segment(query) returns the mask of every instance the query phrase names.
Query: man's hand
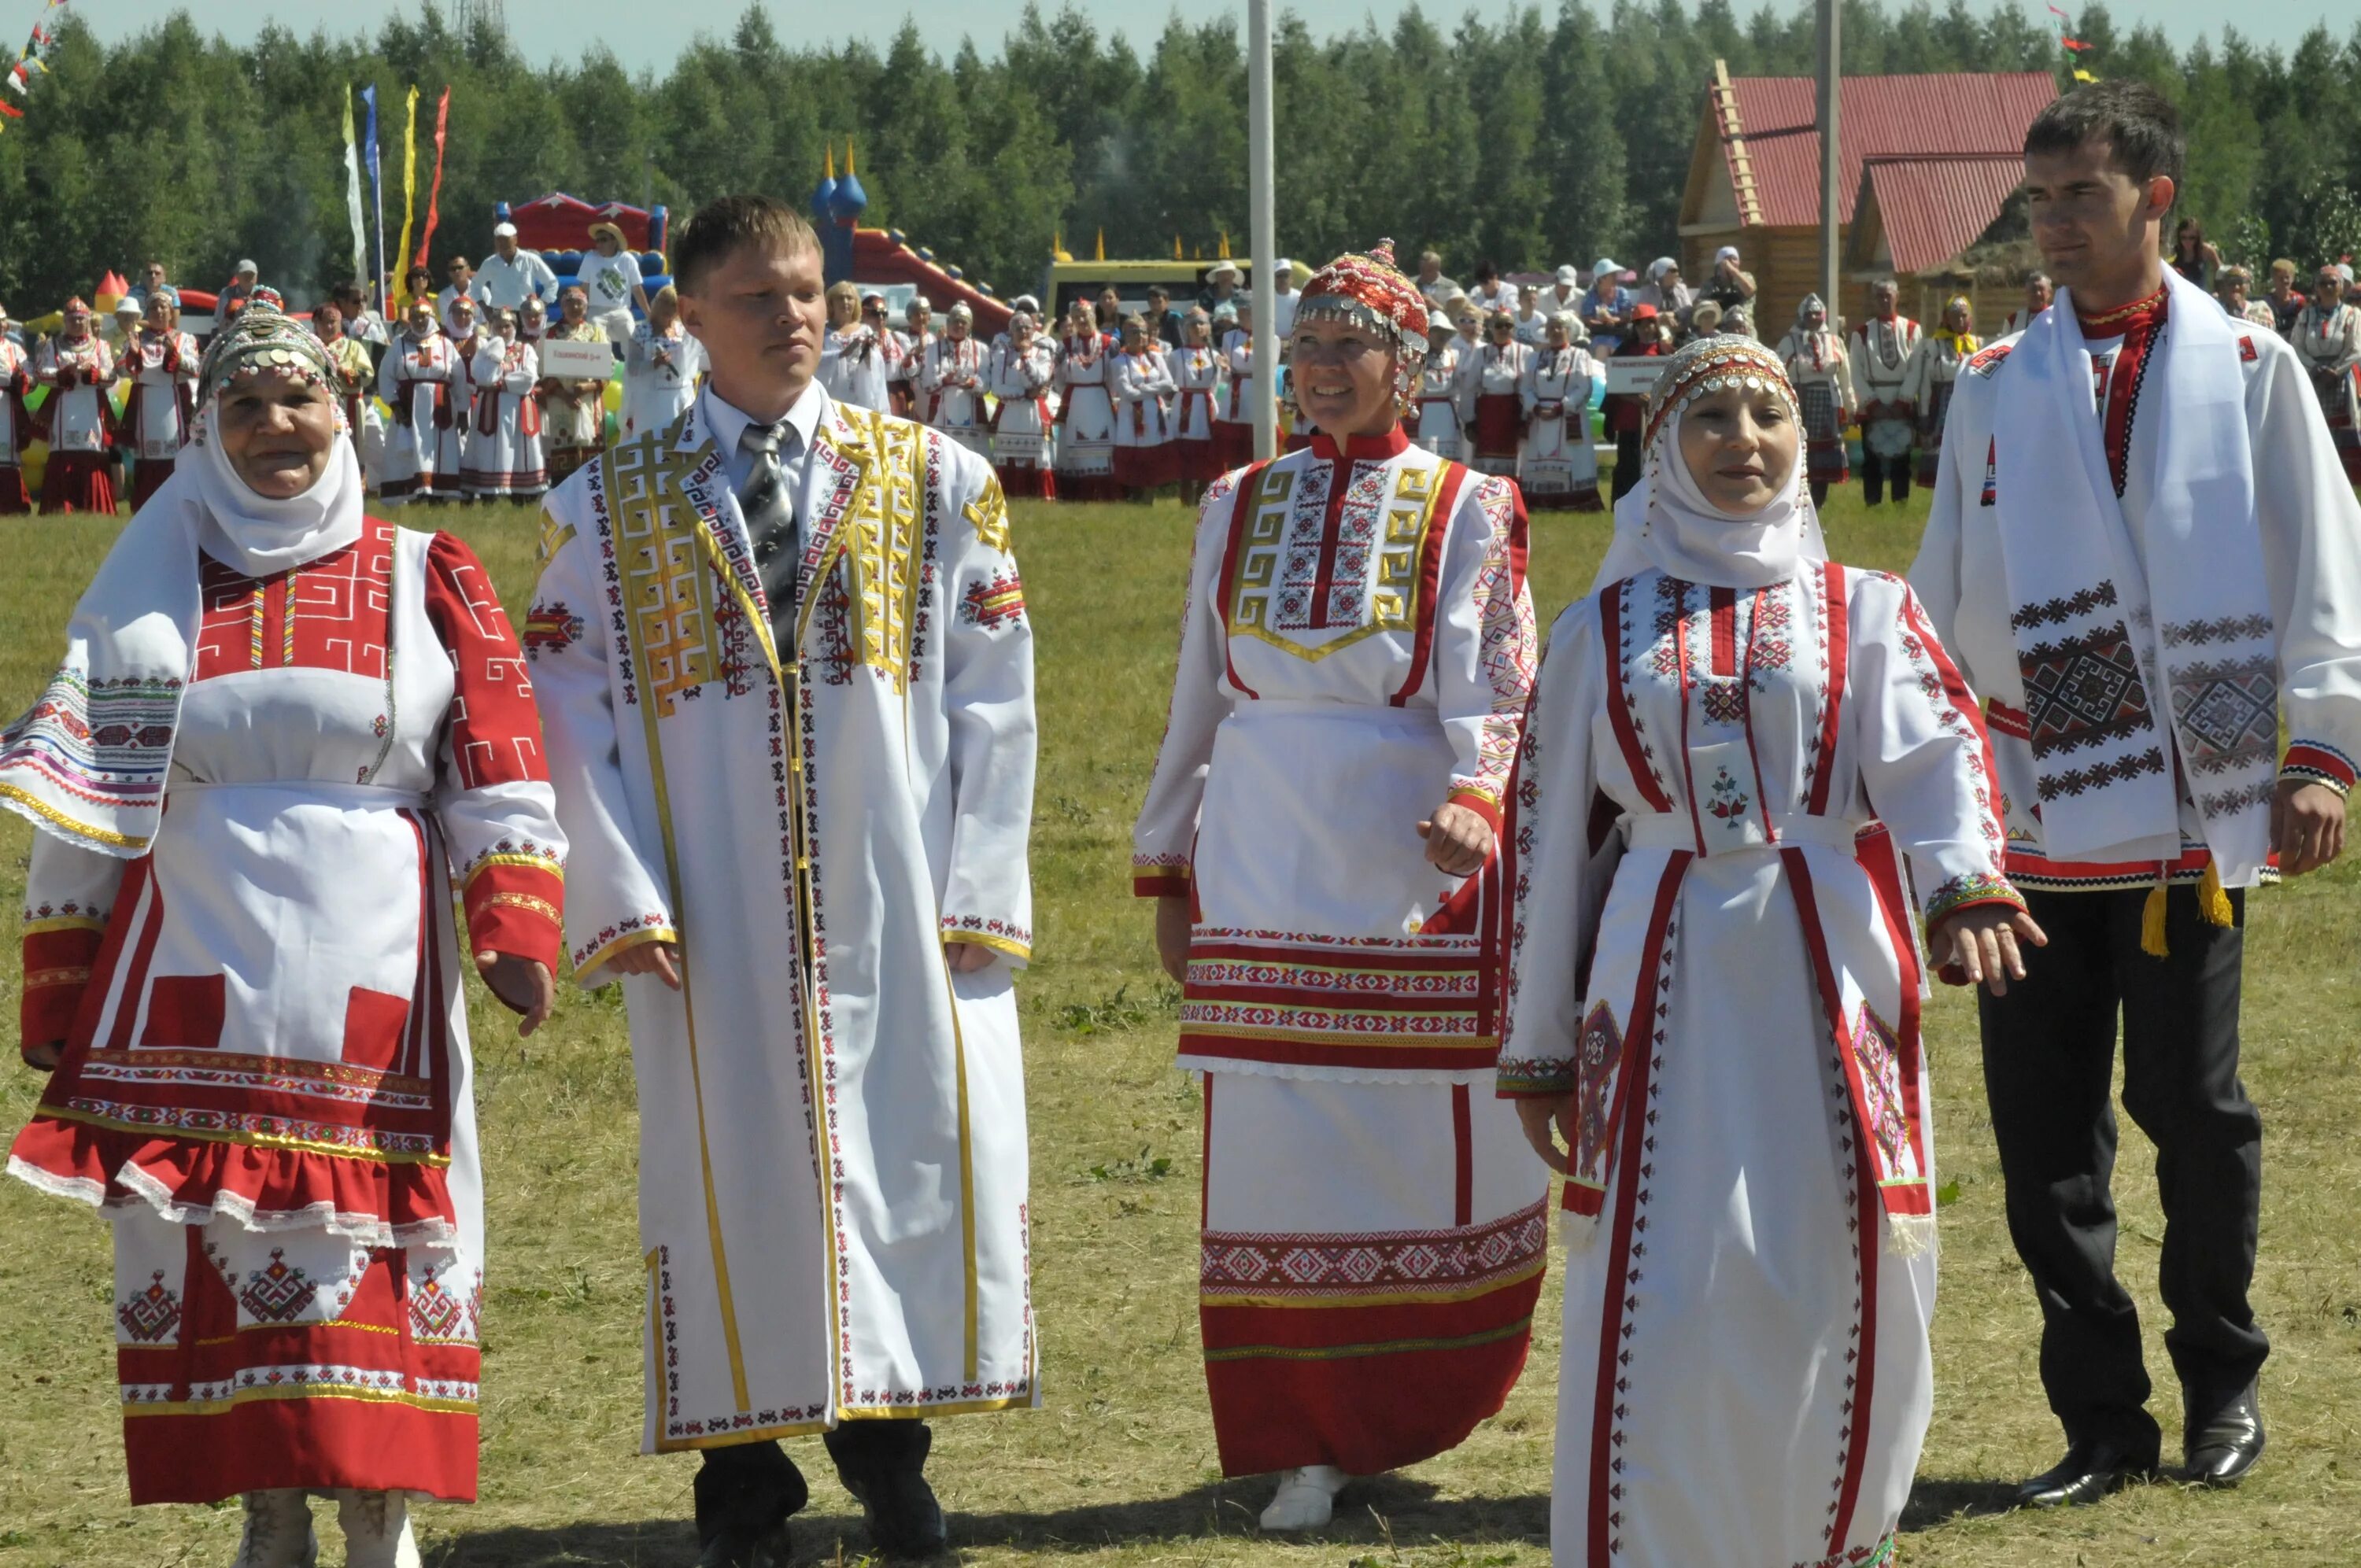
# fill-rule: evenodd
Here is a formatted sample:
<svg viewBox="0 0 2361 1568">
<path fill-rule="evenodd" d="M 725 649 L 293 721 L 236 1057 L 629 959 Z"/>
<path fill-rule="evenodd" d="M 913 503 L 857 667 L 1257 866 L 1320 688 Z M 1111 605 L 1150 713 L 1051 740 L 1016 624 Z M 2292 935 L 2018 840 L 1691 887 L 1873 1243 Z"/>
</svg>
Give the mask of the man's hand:
<svg viewBox="0 0 2361 1568">
<path fill-rule="evenodd" d="M 682 988 L 675 956 L 677 945 L 669 939 L 641 944 L 626 948 L 608 960 L 607 967 L 615 973 L 629 975 L 654 975 L 668 988 L 677 992 Z"/>
<path fill-rule="evenodd" d="M 1536 1154 L 1550 1169 L 1561 1175 L 1568 1174 L 1576 1110 L 1575 1096 L 1520 1098 L 1514 1101 L 1525 1136 Z M 1553 1124 L 1565 1135 L 1566 1147 L 1561 1150 L 1553 1131 Z"/>
<path fill-rule="evenodd" d="M 1466 877 L 1481 868 L 1493 844 L 1493 831 L 1489 824 L 1473 810 L 1448 801 L 1437 808 L 1430 818 L 1415 825 L 1420 837 L 1426 840 L 1425 859 L 1447 874 Z"/>
<path fill-rule="evenodd" d="M 1159 963 L 1175 983 L 1185 984 L 1193 922 L 1191 898 L 1185 894 L 1168 894 L 1158 898 L 1156 916 L 1156 941 Z"/>
<path fill-rule="evenodd" d="M 2280 872 L 2287 876 L 2301 875 L 2332 863 L 2342 853 L 2347 801 L 2328 785 L 2291 777 L 2281 781 L 2272 799 L 2269 832 L 2270 847 L 2279 853 Z"/>
<path fill-rule="evenodd" d="M 537 961 L 486 951 L 475 955 L 478 971 L 497 999 L 512 1012 L 522 1015 L 518 1029 L 519 1037 L 529 1037 L 548 1017 L 555 1004 L 554 979 L 548 967 Z"/>
<path fill-rule="evenodd" d="M 1986 983 L 1993 995 L 2005 994 L 2009 979 L 2022 980 L 2026 975 L 2019 946 L 2022 941 L 2038 948 L 2047 944 L 2047 936 L 2028 914 L 2004 904 L 1984 904 L 1964 908 L 1937 922 L 1929 932 L 1929 947 L 1941 969 L 1962 971 L 1969 985 Z"/>
<path fill-rule="evenodd" d="M 959 939 L 950 939 L 945 944 L 947 964 L 953 973 L 973 973 L 987 968 L 997 955 L 995 949 L 983 944 Z"/>
</svg>

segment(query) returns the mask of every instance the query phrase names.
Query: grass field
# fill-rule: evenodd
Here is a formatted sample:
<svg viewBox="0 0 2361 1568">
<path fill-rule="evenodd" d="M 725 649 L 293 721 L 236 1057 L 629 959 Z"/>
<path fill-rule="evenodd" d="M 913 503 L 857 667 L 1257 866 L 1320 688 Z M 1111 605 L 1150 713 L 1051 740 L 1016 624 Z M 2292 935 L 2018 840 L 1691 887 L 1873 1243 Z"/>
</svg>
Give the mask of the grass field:
<svg viewBox="0 0 2361 1568">
<path fill-rule="evenodd" d="M 1048 1403 L 1040 1412 L 941 1423 L 932 1469 L 965 1561 L 1123 1568 L 1156 1563 L 1445 1567 L 1543 1563 L 1558 1348 L 1554 1273 L 1528 1373 L 1506 1410 L 1451 1455 L 1349 1491 L 1323 1540 L 1279 1544 L 1253 1528 L 1269 1484 L 1220 1479 L 1203 1397 L 1194 1312 L 1198 1095 L 1170 1066 L 1175 994 L 1153 963 L 1148 907 L 1127 896 L 1127 838 L 1160 730 L 1191 519 L 1170 501 L 1150 509 L 1018 507 L 1016 533 L 1038 639 L 1043 751 L 1034 841 L 1040 956 L 1021 983 L 1031 1102 L 1035 1269 Z M 2035 1376 L 2036 1305 L 2006 1240 L 1970 1006 L 1952 992 L 1927 1017 L 1940 1167 L 1960 1198 L 1945 1210 L 1936 1413 L 1901 1558 L 1913 1566 L 2361 1563 L 2361 1053 L 2356 1050 L 2356 873 L 2341 867 L 2250 905 L 2246 1076 L 2269 1129 L 2257 1308 L 2278 1345 L 2265 1379 L 2271 1453 L 2245 1490 L 2224 1496 L 2153 1486 L 2065 1516 L 1997 1515 L 2011 1482 L 2054 1461 L 2060 1442 Z M 496 1568 L 550 1563 L 687 1565 L 690 1457 L 639 1458 L 641 1288 L 633 1213 L 634 1114 L 620 1004 L 567 991 L 562 1016 L 526 1047 L 480 992 L 473 1008 L 491 1227 L 479 1504 L 420 1514 L 429 1564 Z M 110 1265 L 103 1227 L 85 1212 L 0 1182 L 0 1568 L 162 1568 L 230 1562 L 237 1510 L 127 1508 L 114 1405 Z M 17 712 L 49 665 L 68 611 L 112 535 L 86 521 L 0 521 L 0 711 Z M 2123 1275 L 2143 1305 L 2169 1453 L 2179 1421 L 2152 1288 L 2161 1230 L 2146 1144 L 2126 1123 L 2119 1174 Z M 1534 522 L 1532 574 L 1543 624 L 1587 583 L 1608 537 L 1606 519 L 1554 516 Z M 792 1445 L 815 1490 L 796 1526 L 801 1561 L 851 1560 L 866 1543 L 857 1512 L 810 1442 Z M 507 507 L 446 514 L 489 563 L 513 615 L 529 597 L 533 513 Z M 1906 565 L 1924 510 L 1864 513 L 1849 495 L 1831 507 L 1828 531 L 1839 556 L 1865 565 Z M 13 957 L 27 829 L 12 816 L 0 822 L 0 1011 L 13 1020 L 18 978 Z M 0 1067 L 0 1121 L 14 1128 L 35 1103 L 36 1076 Z"/>
</svg>

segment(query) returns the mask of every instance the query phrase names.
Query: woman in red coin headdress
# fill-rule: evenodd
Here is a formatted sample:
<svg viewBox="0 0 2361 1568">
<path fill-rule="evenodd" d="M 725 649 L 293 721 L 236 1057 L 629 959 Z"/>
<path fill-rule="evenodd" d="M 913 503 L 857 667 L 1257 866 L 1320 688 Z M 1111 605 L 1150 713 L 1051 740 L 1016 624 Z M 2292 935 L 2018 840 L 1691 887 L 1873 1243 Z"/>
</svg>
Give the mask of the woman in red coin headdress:
<svg viewBox="0 0 2361 1568">
<path fill-rule="evenodd" d="M 87 512 L 112 516 L 117 504 L 112 476 L 112 449 L 115 441 L 115 421 L 107 390 L 115 377 L 114 356 L 106 344 L 92 328 L 92 312 L 76 297 L 63 307 L 61 331 L 40 345 L 34 358 L 34 379 L 50 391 L 38 414 L 50 448 L 41 494 L 43 512 Z"/>
<path fill-rule="evenodd" d="M 1513 1112 L 1492 1095 L 1507 789 L 1534 663 L 1534 625 L 1524 577 L 1526 519 L 1513 481 L 1479 475 L 1410 444 L 1400 421 L 1426 349 L 1427 307 L 1384 246 L 1323 268 L 1302 291 L 1290 332 L 1295 395 L 1319 433 L 1306 449 L 1224 475 L 1204 495 L 1168 729 L 1135 837 L 1135 886 L 1158 901 L 1159 956 L 1184 987 L 1180 1065 L 1205 1076 L 1201 1318 L 1215 1431 L 1225 1474 L 1283 1473 L 1266 1528 L 1317 1528 L 1347 1478 L 1407 1465 L 1453 1447 L 1500 1406 L 1522 1366 L 1545 1254 L 1545 1180 L 1524 1156 Z"/>
<path fill-rule="evenodd" d="M 403 1499 L 475 1496 L 483 1229 L 461 964 L 471 961 L 530 1032 L 547 1013 L 559 948 L 564 849 L 522 652 L 482 568 L 463 543 L 370 520 L 328 352 L 313 334 L 257 298 L 222 330 L 203 363 L 192 441 L 170 479 L 126 526 L 73 614 L 61 665 L 30 712 L 0 733 L 0 803 L 35 823 L 23 938 L 22 1057 L 50 1074 L 35 1114 L 10 1148 L 9 1173 L 110 1222 L 120 1403 L 133 1503 L 246 1501 L 240 1568 L 290 1568 L 313 1561 L 307 1492 L 335 1496 L 355 1568 L 417 1564 Z M 466 910 L 466 948 L 453 920 L 455 880 Z"/>
</svg>

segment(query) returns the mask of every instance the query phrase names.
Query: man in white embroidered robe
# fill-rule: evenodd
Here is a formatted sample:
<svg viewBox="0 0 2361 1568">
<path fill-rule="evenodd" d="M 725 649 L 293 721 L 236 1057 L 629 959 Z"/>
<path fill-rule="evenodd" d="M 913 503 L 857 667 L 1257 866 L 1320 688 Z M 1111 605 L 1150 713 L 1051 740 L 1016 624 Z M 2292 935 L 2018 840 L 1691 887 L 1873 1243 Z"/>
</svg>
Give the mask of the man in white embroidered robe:
<svg viewBox="0 0 2361 1568">
<path fill-rule="evenodd" d="M 711 377 L 680 421 L 615 447 L 549 498 L 544 566 L 528 630 L 563 818 L 590 848 L 572 866 L 570 956 L 586 986 L 625 973 L 642 1117 L 641 1223 L 648 1281 L 648 1450 L 705 1450 L 696 1497 L 707 1565 L 785 1564 L 785 1519 L 804 1502 L 803 1479 L 771 1439 L 819 1431 L 883 1551 L 937 1550 L 944 1525 L 922 1475 L 929 1415 L 1031 1406 L 1038 1398 L 1027 1279 L 1025 1114 L 1012 971 L 1030 956 L 1027 846 L 1034 763 L 1030 640 L 1000 488 L 984 460 L 909 422 L 832 402 L 815 381 L 823 317 L 819 248 L 801 217 L 768 198 L 727 198 L 697 215 L 674 258 L 685 321 L 711 357 Z"/>
<path fill-rule="evenodd" d="M 2262 1122 L 2237 1080 L 2242 900 L 2275 850 L 2280 872 L 2300 874 L 2337 858 L 2361 740 L 2361 516 L 2290 350 L 2162 266 L 2160 239 L 2184 160 L 2177 116 L 2153 88 L 2112 81 L 2056 100 L 2027 131 L 2026 186 L 2033 230 L 2060 291 L 2023 333 L 1974 355 L 1955 385 L 1927 534 L 1909 579 L 1987 710 L 2009 841 L 2006 870 L 2049 938 L 2006 996 L 1981 1000 L 1985 1073 L 2012 1234 L 2044 1310 L 2041 1376 L 2070 1443 L 2064 1462 L 2019 1488 L 2022 1505 L 2085 1503 L 2157 1468 L 2160 1445 L 2134 1303 L 2114 1277 L 2111 1079 L 2121 1009 L 2125 1108 L 2158 1145 L 2166 1341 L 2182 1390 L 2189 1479 L 2234 1485 L 2263 1451 L 2256 1379 L 2269 1347 L 2246 1299 L 2256 1256 Z"/>
</svg>

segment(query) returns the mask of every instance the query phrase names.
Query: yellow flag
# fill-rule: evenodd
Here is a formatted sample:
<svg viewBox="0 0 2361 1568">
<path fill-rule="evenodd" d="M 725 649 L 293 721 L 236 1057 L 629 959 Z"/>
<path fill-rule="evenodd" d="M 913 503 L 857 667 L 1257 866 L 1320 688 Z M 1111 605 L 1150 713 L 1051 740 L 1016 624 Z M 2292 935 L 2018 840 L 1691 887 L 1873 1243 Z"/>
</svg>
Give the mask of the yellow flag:
<svg viewBox="0 0 2361 1568">
<path fill-rule="evenodd" d="M 2077 69 L 2072 73 L 2074 80 L 2084 82 L 2095 82 L 2101 79 L 2087 71 Z"/>
<path fill-rule="evenodd" d="M 411 258 L 414 211 L 414 182 L 416 158 L 416 124 L 419 92 L 414 84 L 408 92 L 405 134 L 403 184 L 404 216 L 392 287 L 394 319 L 399 319 L 410 303 L 406 276 Z"/>
<path fill-rule="evenodd" d="M 1095 254 L 1094 259 L 1103 261 L 1106 258 L 1103 226 L 1097 232 Z"/>
</svg>

